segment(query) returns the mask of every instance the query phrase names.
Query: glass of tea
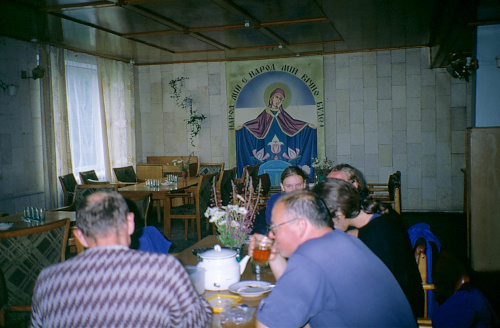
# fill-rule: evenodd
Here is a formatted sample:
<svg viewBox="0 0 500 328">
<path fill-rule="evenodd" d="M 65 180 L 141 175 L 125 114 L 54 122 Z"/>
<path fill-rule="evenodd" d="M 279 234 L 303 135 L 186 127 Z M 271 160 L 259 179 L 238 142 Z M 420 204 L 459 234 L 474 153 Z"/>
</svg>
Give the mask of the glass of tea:
<svg viewBox="0 0 500 328">
<path fill-rule="evenodd" d="M 254 273 L 258 273 L 262 272 L 263 268 L 267 266 L 269 258 L 271 253 L 271 249 L 273 244 L 273 240 L 269 238 L 265 235 L 255 234 L 254 237 L 255 244 L 253 252 L 252 261 L 252 269 Z"/>
</svg>

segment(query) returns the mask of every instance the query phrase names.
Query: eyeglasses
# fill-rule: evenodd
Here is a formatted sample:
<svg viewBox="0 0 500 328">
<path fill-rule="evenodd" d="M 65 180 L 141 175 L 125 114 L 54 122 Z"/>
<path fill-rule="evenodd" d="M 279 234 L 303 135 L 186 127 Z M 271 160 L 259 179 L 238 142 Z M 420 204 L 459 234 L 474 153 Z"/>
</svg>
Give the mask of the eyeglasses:
<svg viewBox="0 0 500 328">
<path fill-rule="evenodd" d="M 276 234 L 276 229 L 286 224 L 296 221 L 301 218 L 296 218 L 291 220 L 290 220 L 276 225 L 272 224 L 268 226 L 268 231 L 274 233 L 272 234 Z"/>
</svg>

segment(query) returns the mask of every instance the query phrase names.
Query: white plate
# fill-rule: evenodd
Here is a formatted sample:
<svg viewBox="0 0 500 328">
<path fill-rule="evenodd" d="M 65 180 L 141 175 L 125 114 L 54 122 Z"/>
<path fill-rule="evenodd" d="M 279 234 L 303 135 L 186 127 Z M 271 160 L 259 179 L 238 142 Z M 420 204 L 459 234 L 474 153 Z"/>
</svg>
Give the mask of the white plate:
<svg viewBox="0 0 500 328">
<path fill-rule="evenodd" d="M 244 297 L 256 297 L 268 292 L 275 286 L 269 282 L 264 281 L 250 280 L 242 281 L 233 284 L 229 287 L 229 291 L 234 292 L 232 293 L 238 294 Z"/>
<path fill-rule="evenodd" d="M 7 230 L 13 226 L 13 223 L 11 222 L 3 222 L 5 223 L 0 223 L 0 230 Z"/>
</svg>

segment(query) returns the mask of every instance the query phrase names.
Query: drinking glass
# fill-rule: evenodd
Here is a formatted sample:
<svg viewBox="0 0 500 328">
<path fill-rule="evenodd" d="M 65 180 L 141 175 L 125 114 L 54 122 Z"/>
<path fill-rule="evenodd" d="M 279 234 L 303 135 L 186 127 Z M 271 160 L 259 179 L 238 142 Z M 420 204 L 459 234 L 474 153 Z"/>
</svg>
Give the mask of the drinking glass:
<svg viewBox="0 0 500 328">
<path fill-rule="evenodd" d="M 254 237 L 255 244 L 251 261 L 252 269 L 253 273 L 259 273 L 263 272 L 263 269 L 268 265 L 268 261 L 271 253 L 271 249 L 273 244 L 273 240 L 268 237 L 264 235 L 256 234 Z"/>
</svg>

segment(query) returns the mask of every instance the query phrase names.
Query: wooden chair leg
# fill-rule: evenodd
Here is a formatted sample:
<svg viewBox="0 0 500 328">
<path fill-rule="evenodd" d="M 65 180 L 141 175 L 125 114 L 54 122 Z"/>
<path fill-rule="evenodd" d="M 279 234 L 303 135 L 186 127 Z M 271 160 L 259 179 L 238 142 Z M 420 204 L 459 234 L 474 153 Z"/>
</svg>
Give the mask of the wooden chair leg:
<svg viewBox="0 0 500 328">
<path fill-rule="evenodd" d="M 161 200 L 157 199 L 158 200 L 154 200 L 156 201 L 157 209 L 157 218 L 159 224 L 161 221 Z"/>
<path fill-rule="evenodd" d="M 198 241 L 202 240 L 201 239 L 201 221 L 199 217 L 197 218 L 196 219 L 197 233 L 198 237 Z"/>
</svg>

